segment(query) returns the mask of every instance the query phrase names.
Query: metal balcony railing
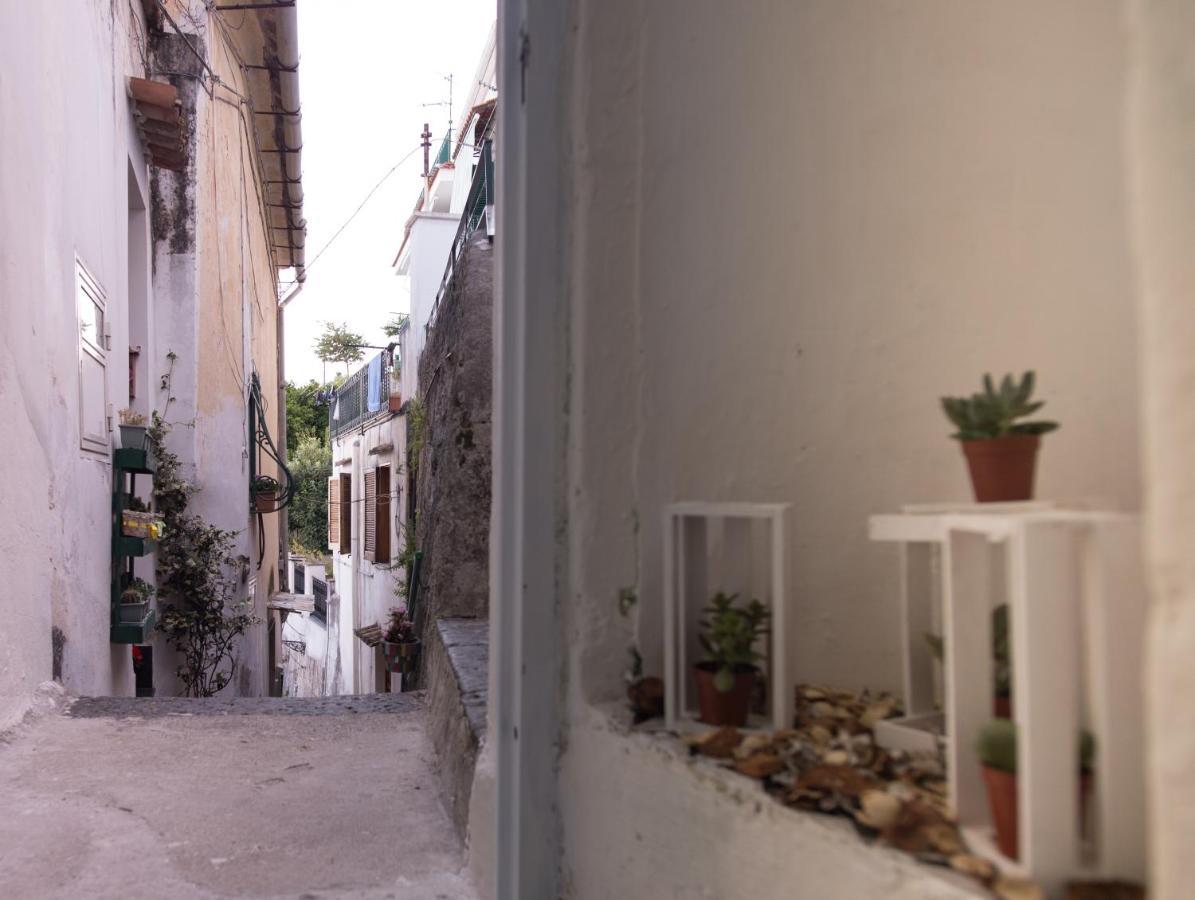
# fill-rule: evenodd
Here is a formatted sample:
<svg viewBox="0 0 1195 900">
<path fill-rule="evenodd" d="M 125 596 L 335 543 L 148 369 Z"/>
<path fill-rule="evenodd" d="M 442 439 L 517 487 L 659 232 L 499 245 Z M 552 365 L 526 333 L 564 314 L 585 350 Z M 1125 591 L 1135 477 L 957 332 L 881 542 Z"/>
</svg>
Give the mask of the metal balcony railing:
<svg viewBox="0 0 1195 900">
<path fill-rule="evenodd" d="M 439 305 L 453 282 L 458 261 L 466 243 L 481 224 L 486 221 L 487 211 L 493 207 L 495 202 L 494 185 L 494 167 L 492 147 L 492 140 L 487 140 L 482 144 L 480 160 L 476 168 L 457 232 L 450 249 L 447 265 L 430 314 L 426 328 L 429 333 L 434 326 Z"/>
<path fill-rule="evenodd" d="M 372 399 L 370 395 L 370 370 L 374 363 L 373 359 L 351 375 L 340 385 L 334 389 L 329 406 L 329 432 L 335 438 L 342 434 L 352 432 L 367 423 L 388 414 L 388 403 L 392 365 L 392 356 L 390 351 L 385 350 L 380 353 L 380 379 Z"/>
</svg>

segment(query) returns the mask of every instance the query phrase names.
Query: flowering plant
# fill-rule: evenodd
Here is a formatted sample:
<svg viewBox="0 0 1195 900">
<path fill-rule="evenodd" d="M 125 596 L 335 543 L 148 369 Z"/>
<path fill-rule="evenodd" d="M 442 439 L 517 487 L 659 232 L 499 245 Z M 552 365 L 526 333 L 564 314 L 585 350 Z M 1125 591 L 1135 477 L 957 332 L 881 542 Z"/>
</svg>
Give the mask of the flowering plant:
<svg viewBox="0 0 1195 900">
<path fill-rule="evenodd" d="M 416 640 L 415 627 L 408 615 L 406 609 L 402 607 L 393 607 L 389 612 L 389 620 L 383 632 L 383 640 L 389 643 L 411 643 Z"/>
</svg>

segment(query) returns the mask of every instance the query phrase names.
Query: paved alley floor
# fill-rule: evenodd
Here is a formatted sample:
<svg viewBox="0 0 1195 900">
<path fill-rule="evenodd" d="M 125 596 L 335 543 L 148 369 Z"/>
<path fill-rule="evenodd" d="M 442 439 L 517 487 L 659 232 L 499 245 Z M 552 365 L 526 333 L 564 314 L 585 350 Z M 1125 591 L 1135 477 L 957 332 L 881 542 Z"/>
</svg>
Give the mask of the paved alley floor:
<svg viewBox="0 0 1195 900">
<path fill-rule="evenodd" d="M 420 699 L 395 694 L 337 698 L 222 700 L 83 698 L 0 739 L 0 898 L 159 898 L 207 900 L 220 897 L 307 898 L 397 898 L 419 900 L 474 898 L 463 871 L 460 845 L 438 796 Z"/>
</svg>

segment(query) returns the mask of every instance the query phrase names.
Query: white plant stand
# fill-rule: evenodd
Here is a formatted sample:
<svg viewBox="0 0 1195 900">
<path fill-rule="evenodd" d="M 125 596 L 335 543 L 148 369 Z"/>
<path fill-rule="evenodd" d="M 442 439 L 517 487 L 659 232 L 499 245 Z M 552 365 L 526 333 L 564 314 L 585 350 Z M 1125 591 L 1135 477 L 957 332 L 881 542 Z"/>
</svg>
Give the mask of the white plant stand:
<svg viewBox="0 0 1195 900">
<path fill-rule="evenodd" d="M 1067 879 L 1080 875 L 1143 881 L 1145 873 L 1145 806 L 1141 667 L 1146 599 L 1140 555 L 1138 518 L 1104 511 L 1058 509 L 1048 504 L 988 504 L 908 509 L 902 514 L 871 517 L 871 539 L 902 544 L 902 634 L 906 707 L 913 716 L 930 714 L 934 699 L 934 660 L 923 634 L 934 629 L 936 596 L 940 596 L 944 659 L 944 710 L 949 799 L 964 833 L 982 839 L 991 826 L 975 738 L 992 715 L 991 610 L 1000 601 L 1009 603 L 1014 717 L 1018 733 L 1019 865 L 1053 897 Z M 1081 726 L 1093 732 L 1096 744 L 1089 847 L 1080 838 L 1077 743 Z M 929 561 L 938 556 L 936 580 Z"/>
<path fill-rule="evenodd" d="M 710 728 L 698 720 L 690 667 L 701 658 L 697 635 L 700 614 L 716 592 L 738 593 L 743 601 L 756 597 L 770 609 L 770 631 L 763 652 L 771 713 L 770 728 L 778 729 L 792 726 L 793 698 L 786 663 L 786 615 L 789 602 L 790 578 L 788 556 L 790 504 L 723 503 L 688 502 L 669 505 L 664 510 L 665 727 L 679 731 Z M 767 717 L 753 716 L 748 726 L 760 728 L 769 726 Z"/>
</svg>

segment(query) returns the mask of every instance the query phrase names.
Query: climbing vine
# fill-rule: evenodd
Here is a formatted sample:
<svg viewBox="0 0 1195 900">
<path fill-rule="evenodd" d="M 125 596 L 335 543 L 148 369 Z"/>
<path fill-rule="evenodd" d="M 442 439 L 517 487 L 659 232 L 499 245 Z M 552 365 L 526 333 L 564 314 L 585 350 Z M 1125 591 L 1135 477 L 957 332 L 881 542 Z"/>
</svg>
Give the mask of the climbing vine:
<svg viewBox="0 0 1195 900">
<path fill-rule="evenodd" d="M 155 410 L 149 434 L 156 456 L 154 495 L 157 507 L 165 520 L 165 534 L 157 548 L 158 595 L 163 604 L 157 628 L 180 656 L 177 674 L 188 697 L 211 697 L 229 684 L 237 673 L 239 640 L 257 620 L 251 613 L 251 600 L 242 598 L 240 588 L 248 574 L 249 558 L 235 552 L 236 532 L 220 529 L 187 511 L 189 500 L 200 488 L 182 476 L 179 457 L 165 443 L 171 427 Z M 169 393 L 175 354 L 169 353 L 170 369 L 162 379 L 162 388 L 168 393 L 164 409 L 168 410 L 173 398 Z"/>
</svg>

